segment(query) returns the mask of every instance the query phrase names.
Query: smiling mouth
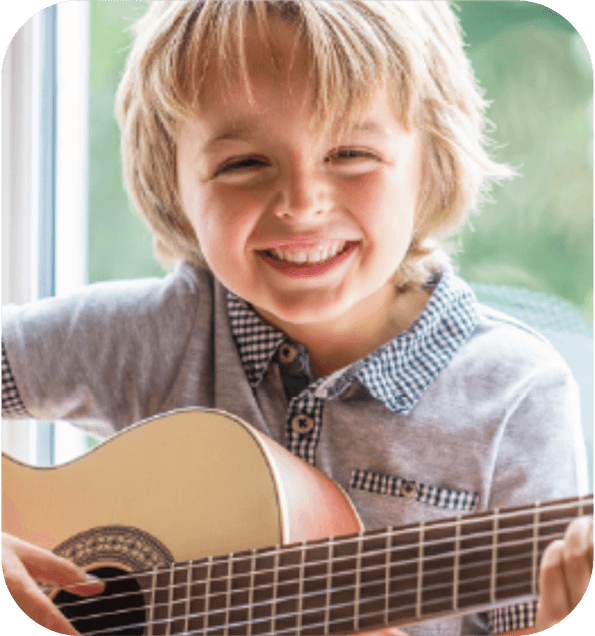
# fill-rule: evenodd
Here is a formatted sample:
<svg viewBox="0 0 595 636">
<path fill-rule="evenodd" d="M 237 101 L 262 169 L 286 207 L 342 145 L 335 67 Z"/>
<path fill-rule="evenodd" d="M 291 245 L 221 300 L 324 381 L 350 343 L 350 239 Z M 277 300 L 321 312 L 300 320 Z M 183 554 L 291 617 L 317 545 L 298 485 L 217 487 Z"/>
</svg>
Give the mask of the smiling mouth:
<svg viewBox="0 0 595 636">
<path fill-rule="evenodd" d="M 330 262 L 354 245 L 354 242 L 340 241 L 337 240 L 314 246 L 303 246 L 296 248 L 272 248 L 261 252 L 269 258 L 279 262 L 294 265 L 304 265 L 308 266 L 324 264 Z"/>
<path fill-rule="evenodd" d="M 308 278 L 322 275 L 347 260 L 359 245 L 358 241 L 340 241 L 327 241 L 322 244 L 304 245 L 293 247 L 288 246 L 268 249 L 257 252 L 263 260 L 280 273 L 293 278 Z"/>
</svg>

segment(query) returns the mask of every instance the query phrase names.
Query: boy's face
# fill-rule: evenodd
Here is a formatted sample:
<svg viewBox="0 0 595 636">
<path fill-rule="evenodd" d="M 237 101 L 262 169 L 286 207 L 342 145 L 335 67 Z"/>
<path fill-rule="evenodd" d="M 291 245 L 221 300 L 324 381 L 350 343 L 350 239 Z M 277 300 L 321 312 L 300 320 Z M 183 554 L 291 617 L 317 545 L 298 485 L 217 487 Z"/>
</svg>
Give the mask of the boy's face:
<svg viewBox="0 0 595 636">
<path fill-rule="evenodd" d="M 269 321 L 291 334 L 290 324 L 303 326 L 339 320 L 376 307 L 380 321 L 395 295 L 391 278 L 403 259 L 412 236 L 421 172 L 421 152 L 418 131 L 406 131 L 392 113 L 386 90 L 379 90 L 355 125 L 340 137 L 329 132 L 321 136 L 312 127 L 311 96 L 303 63 L 298 56 L 290 68 L 272 72 L 256 51 L 250 66 L 254 103 L 250 102 L 240 82 L 225 92 L 215 90 L 201 104 L 200 111 L 181 125 L 177 147 L 177 174 L 182 204 L 196 232 L 206 262 L 223 285 L 249 302 Z"/>
</svg>

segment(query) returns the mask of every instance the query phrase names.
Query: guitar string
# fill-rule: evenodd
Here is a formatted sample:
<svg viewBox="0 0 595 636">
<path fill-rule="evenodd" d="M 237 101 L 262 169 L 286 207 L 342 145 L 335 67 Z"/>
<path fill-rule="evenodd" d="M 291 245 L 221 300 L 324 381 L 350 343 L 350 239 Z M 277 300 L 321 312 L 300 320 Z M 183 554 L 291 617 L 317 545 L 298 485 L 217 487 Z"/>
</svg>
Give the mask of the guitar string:
<svg viewBox="0 0 595 636">
<path fill-rule="evenodd" d="M 184 620 L 184 616 L 171 619 L 156 619 L 129 624 L 112 626 L 94 631 L 85 631 L 83 636 L 102 636 L 116 633 L 123 629 L 143 628 L 149 625 L 154 626 L 164 626 L 171 623 Z M 235 622 L 198 628 L 193 628 L 193 632 L 182 632 L 182 634 L 204 634 L 223 629 L 229 630 L 247 626 L 248 622 L 244 620 L 236 620 Z M 459 600 L 464 599 L 457 612 L 463 610 L 467 613 L 472 613 L 474 607 L 484 606 L 484 602 L 477 601 L 473 604 L 462 607 L 466 598 L 477 596 L 478 592 L 475 591 L 459 595 Z M 518 593 L 506 599 L 506 603 L 512 603 L 518 598 L 528 599 L 535 598 L 536 594 Z M 278 623 L 285 619 L 297 617 L 297 612 L 288 612 L 283 614 L 276 614 L 276 622 Z M 274 636 L 284 633 L 295 634 L 295 625 L 288 628 L 265 633 Z M 333 610 L 339 610 L 343 608 L 353 608 L 353 600 L 333 604 Z M 415 602 L 393 609 L 393 613 L 407 611 L 416 607 Z M 443 604 L 446 599 L 432 599 L 424 601 L 423 606 Z M 360 613 L 360 618 L 381 616 L 382 611 L 370 611 L 365 613 Z M 339 623 L 352 622 L 352 618 L 346 617 L 330 619 L 330 623 Z M 302 615 L 315 613 L 323 611 L 322 607 L 303 609 Z M 426 616 L 433 613 L 447 614 L 454 611 L 453 607 L 448 610 L 441 610 L 425 611 Z M 384 600 L 386 595 L 382 594 L 366 599 L 366 603 Z M 271 622 L 271 617 L 262 617 L 253 620 L 251 624 Z M 502 589 L 518 589 L 519 583 L 502 586 Z M 325 624 L 321 623 L 310 624 L 305 623 L 303 627 L 309 629 Z M 203 618 L 203 614 L 199 612 L 190 616 L 190 620 Z M 414 614 L 394 620 L 400 620 L 404 622 L 414 617 Z M 401 596 L 401 592 L 391 594 L 391 598 Z M 257 636 L 266 636 L 262 633 Z M 105 629 L 111 630 L 107 633 Z M 217 610 L 222 612 L 226 610 Z"/>
<path fill-rule="evenodd" d="M 569 507 L 576 512 L 593 503 L 593 495 L 588 495 L 583 499 L 560 506 L 551 506 L 547 509 L 545 503 L 540 510 L 542 520 L 547 512 L 566 511 Z M 378 533 L 373 533 L 363 538 L 367 541 L 384 538 L 388 535 L 394 538 L 401 534 L 418 533 L 418 526 L 401 529 L 388 528 Z M 297 553 L 301 550 L 302 542 L 293 546 L 277 546 L 265 549 L 257 553 L 258 558 L 266 558 L 282 552 L 284 554 Z M 510 518 L 524 514 L 531 517 L 534 512 L 533 508 L 519 511 L 497 515 L 501 522 Z M 428 532 L 455 527 L 457 520 L 446 521 L 427 526 Z M 469 526 L 474 523 L 488 522 L 494 520 L 494 514 L 479 518 L 467 517 L 462 517 L 465 526 Z M 557 523 L 568 523 L 574 519 L 576 515 L 569 517 L 557 518 L 539 522 L 541 528 Z M 337 546 L 349 544 L 355 545 L 355 538 L 359 535 L 348 535 L 343 537 L 339 536 L 333 538 Z M 327 547 L 328 538 L 307 542 L 307 547 L 311 549 Z M 492 529 L 484 532 L 465 534 L 464 539 L 479 538 L 492 535 Z M 201 567 L 202 558 L 191 562 L 183 562 L 178 565 L 178 570 L 186 570 L 189 563 L 193 563 L 195 567 Z M 508 528 L 501 528 L 502 534 L 506 530 L 511 532 L 523 530 L 530 526 L 525 525 Z M 128 574 L 102 579 L 107 582 L 130 578 Z M 242 555 L 235 561 L 248 560 L 252 557 L 249 553 L 237 553 Z M 417 542 L 409 544 L 404 544 L 397 549 L 417 548 Z M 170 565 L 162 569 L 156 568 L 158 575 L 170 571 Z M 218 555 L 214 558 L 227 560 L 230 555 Z M 147 575 L 151 575 L 154 570 L 146 570 Z M 78 587 L 75 583 L 69 588 Z M 137 577 L 143 573 L 136 572 Z M 534 525 L 531 520 L 530 527 Z M 448 537 L 442 541 L 448 541 Z M 434 542 L 439 543 L 440 539 Z"/>
<path fill-rule="evenodd" d="M 593 495 L 589 495 L 583 500 L 556 507 L 546 508 L 545 504 L 537 510 L 542 518 L 547 513 L 565 511 L 569 508 L 575 513 L 582 507 L 588 507 L 593 505 Z M 409 528 L 395 530 L 391 527 L 381 532 L 364 535 L 364 541 L 374 540 L 390 536 L 394 538 L 401 534 L 419 534 L 419 526 L 414 526 Z M 304 542 L 292 546 L 277 546 L 257 551 L 257 558 L 266 558 L 280 553 L 284 554 L 299 553 L 303 548 Z M 505 521 L 513 516 L 519 516 L 523 514 L 533 519 L 536 510 L 531 508 L 509 514 L 500 512 L 497 516 L 500 522 Z M 360 534 L 355 535 L 339 536 L 332 537 L 336 546 L 350 544 L 354 546 Z M 479 518 L 467 517 L 461 517 L 464 526 L 494 520 L 495 514 Z M 450 527 L 454 528 L 458 521 L 449 521 L 424 526 L 428 532 Z M 578 516 L 574 514 L 570 517 L 563 517 L 540 521 L 540 527 L 544 527 L 548 524 L 561 523 L 568 523 Z M 327 548 L 328 538 L 305 542 L 306 549 Z M 493 531 L 489 530 L 485 532 L 463 535 L 465 539 L 491 535 Z M 235 562 L 247 561 L 252 558 L 251 552 L 246 551 L 246 555 L 234 557 Z M 528 525 L 505 528 L 501 528 L 501 532 L 509 531 L 511 532 L 525 530 Z M 164 568 L 157 568 L 157 575 L 171 572 L 170 564 Z M 416 541 L 410 544 L 404 544 L 397 549 L 415 548 L 419 542 Z M 189 561 L 185 561 L 178 565 L 178 570 L 185 570 Z M 200 567 L 202 561 L 207 559 L 197 559 L 192 561 L 196 567 Z M 217 555 L 213 558 L 227 560 L 230 555 Z M 115 580 L 125 575 L 102 579 L 106 581 Z M 593 511 L 584 511 L 585 516 L 592 515 Z M 155 570 L 146 570 L 148 576 Z M 534 522 L 530 521 L 531 528 L 535 527 Z M 77 587 L 76 583 L 68 587 Z M 137 571 L 136 575 L 143 574 Z M 238 551 L 238 555 L 243 553 Z"/>
<path fill-rule="evenodd" d="M 504 559 L 499 559 L 500 566 L 506 561 L 514 560 L 517 561 L 522 558 L 531 559 L 533 552 L 532 550 L 521 555 L 517 554 Z M 478 562 L 473 562 L 469 564 L 464 564 L 460 569 L 482 567 L 486 565 L 490 566 L 492 563 L 491 559 Z M 118 613 L 131 612 L 130 608 L 126 608 L 122 610 L 89 616 L 79 618 L 86 620 L 92 618 L 98 618 L 102 616 L 112 616 Z M 406 574 L 391 577 L 391 584 L 409 579 L 415 579 L 418 574 Z M 432 586 L 425 586 L 424 591 L 442 588 L 452 588 L 452 582 L 449 581 Z M 532 567 L 518 570 L 505 572 L 504 575 L 508 576 L 525 572 L 532 572 Z M 489 580 L 489 573 L 473 579 L 465 579 L 463 585 L 468 585 L 470 581 L 479 580 Z M 452 568 L 443 568 L 440 570 L 433 570 L 425 574 L 434 574 L 445 572 L 451 572 Z M 353 586 L 349 585 L 337 588 L 333 588 L 333 592 L 344 591 L 352 588 Z M 313 596 L 323 594 L 327 590 L 316 590 L 312 592 L 308 592 L 308 596 Z M 152 606 L 154 610 L 160 607 L 170 607 L 171 603 L 160 603 Z M 267 601 L 255 603 L 252 607 L 258 607 L 269 604 L 272 601 L 268 600 Z M 343 576 L 353 574 L 353 570 L 337 573 L 337 576 Z M 366 581 L 363 586 L 378 585 L 378 581 Z M 284 585 L 295 585 L 297 580 L 285 581 L 280 584 Z M 219 596 L 226 594 L 226 592 L 220 592 L 209 596 L 211 600 Z M 174 601 L 173 604 L 185 603 L 188 599 L 182 598 Z M 378 571 L 379 565 L 366 567 L 366 572 L 375 569 Z M 199 600 L 204 600 L 205 596 L 196 596 L 191 598 L 192 601 Z M 290 600 L 294 598 L 298 598 L 298 596 L 287 596 L 279 600 Z M 450 558 L 454 553 L 448 553 L 448 555 L 441 555 L 441 558 Z M 271 585 L 257 586 L 262 589 L 270 588 Z M 396 568 L 405 564 L 399 562 L 394 564 Z M 241 592 L 241 590 L 231 590 L 236 594 Z M 498 591 L 502 590 L 502 586 L 498 586 Z M 413 559 L 408 562 L 414 562 L 417 560 Z M 525 545 L 530 544 L 526 540 Z M 325 578 L 321 576 L 315 578 Z M 403 593 L 412 593 L 410 591 Z"/>
<path fill-rule="evenodd" d="M 550 523 L 559 523 L 562 521 L 558 519 L 559 520 L 554 520 Z M 509 531 L 519 531 L 519 529 L 517 528 L 511 528 L 513 529 L 509 529 Z M 171 567 L 170 565 L 169 571 L 171 571 Z M 172 619 L 175 620 L 181 620 L 179 619 Z M 376 539 L 378 536 L 379 535 L 376 535 Z M 484 519 L 483 519 L 484 521 L 486 520 Z M 444 540 L 441 541 L 444 542 Z M 234 592 L 236 591 L 235 589 Z M 400 545 L 399 547 L 401 547 Z M 504 547 L 503 545 L 502 547 Z M 545 541 L 545 538 L 544 539 Z"/>
<path fill-rule="evenodd" d="M 328 593 L 326 587 L 313 591 L 309 591 L 302 594 L 284 595 L 284 596 L 231 607 L 226 606 L 209 612 L 200 611 L 194 614 L 187 613 L 171 620 L 182 620 L 186 618 L 201 618 L 206 614 L 213 615 L 219 613 L 224 613 L 229 610 L 234 611 L 261 608 L 276 603 L 314 597 Z M 332 594 L 384 584 L 385 580 L 383 576 L 381 580 L 365 581 L 359 585 L 352 583 L 334 587 L 331 591 Z M 72 617 L 72 620 L 96 620 L 101 618 L 127 614 L 138 609 L 136 608 L 123 608 L 118 610 L 76 617 Z M 450 580 L 423 587 L 424 592 L 434 591 L 444 588 L 453 590 L 453 582 Z M 172 604 L 165 602 L 152 605 L 153 610 L 162 609 L 169 609 L 173 605 L 186 604 L 186 598 L 175 599 Z M 391 576 L 389 580 L 391 587 L 396 583 L 401 583 L 406 579 L 414 579 L 418 577 L 417 572 L 407 575 Z M 490 573 L 465 579 L 462 584 L 466 586 L 481 581 L 490 581 Z M 531 570 L 526 568 L 510 570 L 505 573 L 507 577 L 524 574 Z M 423 573 L 425 577 L 446 572 L 452 572 L 452 568 L 443 568 Z M 222 591 L 209 596 L 209 601 L 224 596 L 226 592 Z M 410 589 L 400 590 L 398 594 L 412 594 L 414 590 L 412 586 Z M 191 597 L 189 601 L 205 600 L 204 596 Z M 506 561 L 518 561 L 521 557 L 510 556 Z M 290 583 L 284 582 L 279 585 L 296 585 L 297 580 Z M 349 572 L 341 572 L 339 575 L 354 574 L 354 570 Z M 273 587 L 269 586 L 260 586 L 262 590 Z M 369 598 L 364 598 L 362 602 L 368 602 Z M 234 595 L 240 592 L 233 590 Z M 515 586 L 519 585 L 518 581 Z"/>
<path fill-rule="evenodd" d="M 546 503 L 539 508 L 542 520 L 547 513 L 571 510 L 577 512 L 593 504 L 593 494 L 564 504 L 553 504 L 548 507 Z M 494 514 L 478 517 L 460 517 L 456 519 L 442 522 L 436 522 L 426 526 L 428 532 L 455 527 L 458 519 L 462 519 L 464 526 L 469 526 L 474 523 L 488 522 L 494 519 Z M 417 534 L 420 529 L 416 526 L 406 528 L 396 529 L 390 527 L 380 532 L 373 532 L 364 537 L 364 541 L 386 538 L 389 534 L 393 538 L 403 534 Z M 277 546 L 265 549 L 257 553 L 258 558 L 265 558 L 279 553 L 288 554 L 301 551 L 302 541 L 294 546 Z M 498 514 L 500 522 L 522 515 L 532 516 L 534 512 L 534 507 Z M 336 546 L 350 544 L 355 545 L 355 540 L 359 534 L 333 537 Z M 561 523 L 568 523 L 576 518 L 576 514 L 569 517 L 556 518 L 545 521 L 540 521 L 540 527 L 544 527 L 548 524 Z M 307 542 L 308 549 L 323 548 L 327 547 L 328 538 L 324 538 Z M 201 567 L 203 559 L 179 563 L 177 568 L 184 571 L 189 563 L 193 563 L 195 567 Z M 478 538 L 493 534 L 490 530 L 478 533 L 465 534 L 464 539 Z M 130 578 L 125 574 L 103 579 L 106 582 Z M 506 528 L 510 531 L 520 531 L 529 527 L 525 525 Z M 417 542 L 409 544 L 404 544 L 398 549 L 417 548 Z M 250 552 L 243 553 L 236 561 L 251 559 Z M 169 565 L 163 569 L 156 569 L 158 575 L 171 570 Z M 230 555 L 218 555 L 214 557 L 227 560 Z M 584 514 L 592 515 L 593 511 L 585 511 Z M 148 576 L 155 570 L 146 570 Z M 70 588 L 79 587 L 74 583 Z M 136 572 L 137 577 L 143 573 Z M 529 523 L 533 528 L 533 522 Z"/>
<path fill-rule="evenodd" d="M 521 553 L 517 551 L 509 557 L 500 557 L 497 562 L 504 563 L 513 560 L 517 561 L 522 558 L 530 559 L 533 555 L 533 545 L 531 551 Z M 97 603 L 97 598 L 88 597 L 77 601 L 58 605 L 59 609 L 80 607 L 81 605 Z M 271 587 L 271 583 L 264 583 L 255 586 L 231 589 L 235 594 L 266 589 Z M 484 560 L 479 560 L 461 564 L 459 569 L 482 567 L 492 563 L 492 559 Z M 387 569 L 385 565 L 378 563 L 361 568 L 359 571 L 368 573 Z M 405 560 L 400 560 L 392 563 L 391 567 L 402 567 L 418 563 L 418 557 Z M 446 572 L 451 572 L 453 568 L 427 568 L 423 570 L 426 575 L 434 575 Z M 527 539 L 523 541 L 511 542 L 499 545 L 501 548 L 524 547 L 530 543 Z M 127 592 L 109 595 L 110 600 L 136 596 L 139 592 Z M 202 600 L 208 596 L 212 598 L 225 593 L 221 591 L 203 595 L 192 595 L 189 600 Z M 451 551 L 434 556 L 435 560 L 453 559 L 456 553 Z M 350 575 L 356 573 L 356 569 L 340 570 L 334 572 L 335 577 Z M 417 573 L 391 577 L 392 581 L 401 581 L 408 578 L 415 578 Z M 307 576 L 307 581 L 326 580 L 326 574 Z M 280 580 L 281 585 L 299 584 L 300 579 Z M 163 586 L 151 591 L 160 592 L 170 591 L 171 586 Z M 211 584 L 215 581 L 224 582 L 230 577 L 221 577 L 217 579 L 211 579 Z M 185 584 L 180 583 L 172 588 L 187 588 Z M 474 552 L 484 551 L 490 548 L 476 548 Z M 202 581 L 195 581 L 193 585 L 200 585 Z M 544 553 L 544 548 L 540 548 L 540 554 Z M 317 562 L 318 566 L 325 562 Z M 248 573 L 241 576 L 249 577 Z M 181 602 L 182 598 L 175 600 Z M 272 569 L 266 572 L 271 573 Z M 459 556 L 463 555 L 459 551 Z M 182 599 L 186 600 L 186 595 Z"/>
<path fill-rule="evenodd" d="M 513 531 L 517 531 L 520 529 L 518 528 L 514 528 L 510 529 L 503 529 L 504 532 L 504 530 Z M 552 521 L 552 523 L 555 522 L 561 523 L 562 521 L 563 520 L 560 519 Z M 525 572 L 532 572 L 532 568 L 527 569 L 523 570 Z M 311 593 L 309 595 L 315 594 L 319 594 L 322 592 L 319 591 Z M 549 539 L 545 537 L 541 537 L 541 540 L 544 541 Z M 499 586 L 499 590 L 503 589 L 508 586 Z M 173 620 L 183 620 L 180 618 L 173 618 L 175 619 L 170 619 Z M 450 583 L 446 583 L 445 585 L 450 588 Z M 503 544 L 503 545 L 499 547 L 506 547 L 506 544 Z M 375 584 L 374 582 L 370 582 L 366 584 Z M 440 555 L 442 559 L 443 557 L 444 559 L 444 555 Z M 518 560 L 518 555 L 514 557 Z M 237 592 L 239 590 L 233 590 L 233 592 Z M 177 603 L 182 602 L 181 600 L 178 600 Z M 525 543 L 529 543 L 529 541 L 525 541 Z M 477 566 L 477 564 L 470 564 L 473 565 Z M 378 598 L 384 598 L 384 596 L 380 597 Z M 559 534 L 558 534 L 554 536 L 559 536 Z M 517 544 L 520 542 L 514 542 Z M 501 562 L 502 560 L 503 559 L 498 560 Z M 508 576 L 511 573 L 507 573 Z M 445 587 L 443 586 L 437 586 L 439 587 Z M 224 611 L 229 611 L 229 609 L 228 609 Z M 404 577 L 406 578 L 410 578 L 411 577 Z M 233 612 L 233 608 L 229 608 L 232 609 Z M 520 569 L 519 571 L 516 572 L 520 572 Z M 228 577 L 223 577 L 226 578 Z M 283 582 L 286 583 L 288 582 Z"/>
<path fill-rule="evenodd" d="M 150 570 L 140 573 L 130 573 L 101 580 L 105 583 L 128 581 L 132 579 L 140 580 L 144 577 L 152 577 L 156 570 Z M 534 536 L 511 542 L 498 541 L 499 550 L 514 546 L 533 545 Z M 502 528 L 499 534 L 501 538 L 507 533 L 509 534 L 532 530 L 533 526 L 528 524 L 523 526 L 512 528 Z M 437 547 L 454 543 L 454 537 L 423 542 L 427 548 Z M 491 549 L 491 544 L 482 546 L 474 546 L 470 548 L 462 548 L 458 553 L 463 556 Z M 554 529 L 548 534 L 540 533 L 539 539 L 540 543 L 548 542 L 562 534 L 560 530 Z M 94 602 L 93 597 L 87 597 L 59 605 L 59 607 L 71 607 Z M 465 535 L 462 541 L 476 540 L 491 537 L 493 533 L 487 532 Z M 561 525 L 565 527 L 569 520 L 558 519 L 543 523 L 541 527 L 545 532 L 554 525 Z M 392 554 L 417 548 L 417 544 L 392 545 Z M 436 555 L 427 555 L 424 560 L 427 564 L 431 564 L 432 560 L 449 556 L 455 553 L 447 552 Z M 372 550 L 364 554 L 365 559 L 385 554 L 385 550 L 381 549 Z M 177 571 L 185 573 L 189 568 L 202 567 L 191 562 L 182 566 L 178 565 Z M 354 555 L 347 555 L 334 558 L 333 563 L 338 563 L 353 560 Z M 307 567 L 327 565 L 328 559 L 307 562 Z M 225 581 L 229 578 L 228 574 L 211 578 L 211 582 Z M 298 566 L 292 564 L 278 567 L 279 571 L 293 570 Z M 124 592 L 109 598 L 132 596 L 139 592 Z M 265 575 L 273 572 L 272 568 L 257 571 L 257 575 Z M 169 590 L 171 585 L 156 587 L 155 591 Z M 170 568 L 157 570 L 157 574 L 169 574 Z M 239 574 L 233 574 L 232 578 L 248 576 L 249 572 Z M 403 564 L 417 561 L 417 557 L 413 559 L 397 562 Z M 181 582 L 172 587 L 186 587 L 186 582 Z M 224 561 L 218 562 L 223 566 L 227 565 L 228 557 Z M 236 563 L 243 562 L 243 559 L 236 559 Z M 61 588 L 66 590 L 75 586 Z M 201 581 L 194 581 L 195 585 Z"/>
<path fill-rule="evenodd" d="M 593 495 L 588 495 L 583 498 L 560 505 L 552 505 L 547 508 L 545 503 L 539 508 L 541 517 L 540 528 L 544 528 L 548 525 L 568 523 L 576 518 L 576 514 L 566 517 L 556 518 L 545 521 L 543 517 L 548 513 L 570 510 L 576 512 L 593 504 Z M 495 515 L 489 514 L 478 518 L 470 517 L 460 517 L 454 520 L 433 523 L 426 526 L 427 532 L 432 532 L 436 530 L 455 528 L 458 519 L 462 519 L 463 525 L 467 527 L 474 523 L 493 521 Z M 364 536 L 364 541 L 369 541 L 386 538 L 389 534 L 393 539 L 402 534 L 418 534 L 419 529 L 416 525 L 408 528 L 396 529 L 390 527 L 380 532 L 374 532 Z M 280 553 L 284 554 L 299 553 L 303 545 L 303 541 L 293 546 L 276 546 L 257 551 L 257 558 L 264 558 L 271 557 Z M 534 507 L 508 513 L 499 513 L 498 518 L 501 523 L 515 516 L 527 515 L 533 519 Z M 355 544 L 358 535 L 334 536 L 333 540 L 336 546 Z M 328 538 L 324 538 L 306 542 L 307 549 L 327 548 Z M 178 563 L 178 570 L 185 570 L 191 562 L 194 567 L 200 567 L 206 563 L 206 558 Z M 482 532 L 466 534 L 461 537 L 467 540 L 492 536 L 492 529 Z M 534 523 L 530 520 L 529 525 L 515 526 L 508 528 L 501 527 L 501 533 L 520 531 L 533 527 Z M 251 559 L 251 552 L 247 551 L 238 552 L 238 558 L 233 557 L 236 562 L 247 561 Z M 408 544 L 395 544 L 395 549 L 410 549 L 417 547 L 418 541 Z M 102 579 L 107 582 L 130 578 L 128 574 Z M 170 572 L 170 564 L 162 569 L 156 568 L 157 575 Z M 229 555 L 217 555 L 212 558 L 221 559 L 220 563 L 226 561 L 234 552 Z M 431 544 L 427 541 L 427 545 L 436 545 L 453 539 L 446 538 L 435 541 Z M 153 575 L 154 569 L 145 571 L 147 576 Z M 587 511 L 583 514 L 593 515 L 593 511 Z M 137 572 L 136 576 L 143 575 L 143 572 Z M 78 587 L 75 584 L 68 587 Z"/>
<path fill-rule="evenodd" d="M 61 608 L 76 607 L 81 605 L 90 604 L 97 602 L 97 597 L 88 597 L 60 605 Z M 527 539 L 503 543 L 498 544 L 500 549 L 530 545 L 533 547 L 533 542 L 527 538 Z M 473 553 L 484 553 L 489 548 L 480 546 L 461 551 L 459 555 L 466 556 Z M 431 565 L 433 560 L 449 558 L 454 557 L 454 552 L 445 552 L 427 558 L 428 565 Z M 122 598 L 138 595 L 140 591 L 132 592 L 127 591 L 119 594 L 109 595 L 110 599 Z M 418 559 L 413 557 L 413 559 L 397 561 L 393 565 L 403 567 L 409 564 L 416 563 Z M 560 536 L 560 532 L 548 536 L 544 535 L 539 538 L 541 543 L 549 542 L 555 538 Z M 477 567 L 483 565 L 489 561 L 475 561 L 469 564 L 465 564 L 461 567 Z M 224 576 L 210 580 L 213 582 L 221 582 L 225 581 L 230 577 Z M 380 568 L 380 565 L 370 565 L 362 571 L 369 571 Z M 298 579 L 290 579 L 281 582 L 286 585 L 298 582 Z M 356 570 L 343 570 L 336 573 L 336 575 L 353 573 Z M 171 586 L 157 587 L 154 591 L 165 591 L 170 589 Z M 324 561 L 307 563 L 309 567 L 324 564 Z M 322 575 L 308 577 L 308 580 L 313 580 L 326 578 Z M 341 561 L 353 560 L 353 557 L 348 556 L 335 559 Z M 239 588 L 232 590 L 236 593 L 246 591 L 250 588 Z M 439 571 L 434 568 L 426 568 L 426 572 L 430 572 L 435 573 Z M 288 570 L 295 569 L 295 566 L 287 566 L 278 569 Z M 269 587 L 268 584 L 256 585 L 257 589 Z M 193 600 L 204 598 L 204 596 L 197 595 L 192 597 Z M 270 573 L 274 570 L 266 570 L 259 573 L 260 574 Z M 532 551 L 529 553 L 524 553 L 528 557 L 534 553 Z M 181 583 L 178 585 L 172 587 L 186 587 Z M 517 551 L 514 558 L 521 558 Z M 382 551 L 376 551 L 375 554 L 383 554 Z M 504 562 L 506 559 L 500 558 L 499 561 Z M 239 576 L 248 576 L 248 572 Z M 129 579 L 138 578 L 134 576 L 130 576 Z M 200 583 L 200 581 L 195 581 L 195 585 Z M 150 572 L 142 576 L 149 576 Z M 231 578 L 238 578 L 238 574 Z M 539 552 L 544 552 L 542 547 Z"/>
</svg>

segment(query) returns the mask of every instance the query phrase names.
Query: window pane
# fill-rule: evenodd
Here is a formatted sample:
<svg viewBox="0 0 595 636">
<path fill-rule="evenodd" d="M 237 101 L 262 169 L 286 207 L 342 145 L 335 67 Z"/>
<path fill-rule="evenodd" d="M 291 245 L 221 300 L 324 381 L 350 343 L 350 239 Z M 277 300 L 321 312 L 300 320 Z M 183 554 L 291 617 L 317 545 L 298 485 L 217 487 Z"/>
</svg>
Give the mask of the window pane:
<svg viewBox="0 0 595 636">
<path fill-rule="evenodd" d="M 164 271 L 153 255 L 151 235 L 138 215 L 132 208 L 124 191 L 119 146 L 119 133 L 114 114 L 114 98 L 131 40 L 131 35 L 127 30 L 131 23 L 145 11 L 146 2 L 91 2 L 90 118 L 89 213 L 89 281 L 157 275 L 163 275 Z"/>
</svg>

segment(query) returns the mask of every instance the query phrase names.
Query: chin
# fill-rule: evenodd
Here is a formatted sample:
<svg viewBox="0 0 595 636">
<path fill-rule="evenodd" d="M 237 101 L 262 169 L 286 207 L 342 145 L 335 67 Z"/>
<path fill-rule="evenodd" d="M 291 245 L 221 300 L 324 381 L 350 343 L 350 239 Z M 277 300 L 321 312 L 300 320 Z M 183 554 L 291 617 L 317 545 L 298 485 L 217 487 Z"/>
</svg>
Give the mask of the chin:
<svg viewBox="0 0 595 636">
<path fill-rule="evenodd" d="M 264 312 L 271 322 L 279 321 L 296 325 L 305 325 L 319 323 L 323 323 L 340 318 L 349 308 L 343 307 L 343 303 L 336 302 L 322 302 L 314 300 L 299 300 L 296 298 L 289 298 L 281 302 L 268 304 Z"/>
</svg>

